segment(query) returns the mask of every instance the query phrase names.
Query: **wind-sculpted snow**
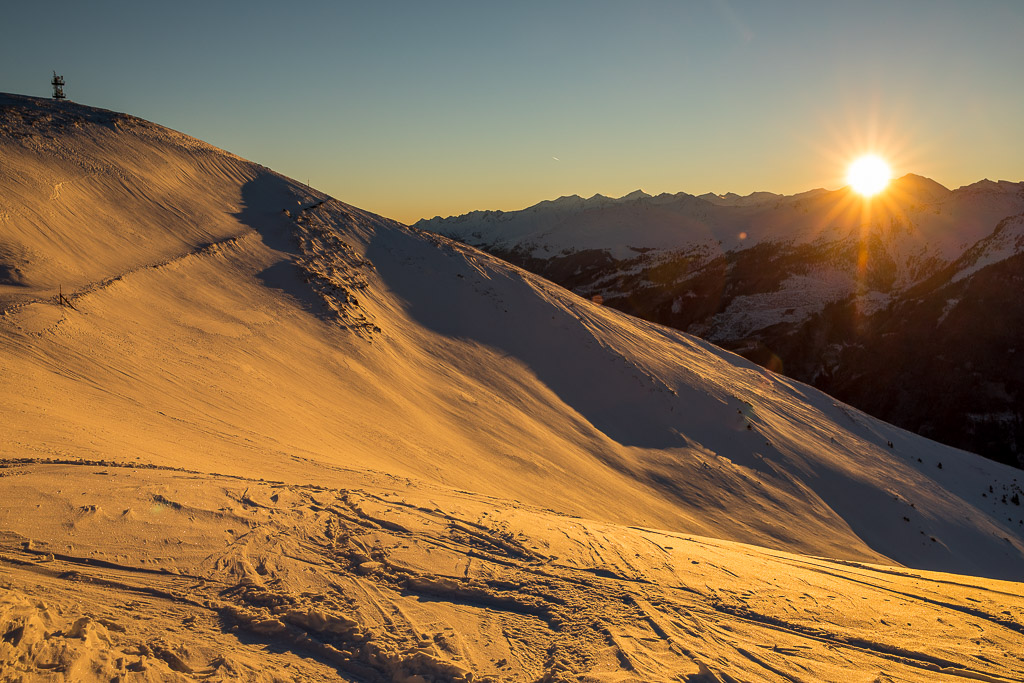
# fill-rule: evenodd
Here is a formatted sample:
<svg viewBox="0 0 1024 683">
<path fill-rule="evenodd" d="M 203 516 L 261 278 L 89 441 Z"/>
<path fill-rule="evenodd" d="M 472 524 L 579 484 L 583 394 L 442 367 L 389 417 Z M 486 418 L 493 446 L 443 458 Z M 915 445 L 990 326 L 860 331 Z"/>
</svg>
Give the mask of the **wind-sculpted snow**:
<svg viewBox="0 0 1024 683">
<path fill-rule="evenodd" d="M 242 159 L 159 127 L 74 105 L 7 97 L 0 115 L 8 135 L 0 139 L 4 282 L 0 282 L 0 536 L 0 669 L 5 677 L 54 675 L 80 679 L 361 680 L 741 680 L 844 679 L 850 671 L 926 681 L 939 673 L 987 680 L 1012 680 L 1021 643 L 1019 583 L 1024 571 L 1024 530 L 1015 471 L 897 429 L 695 338 L 594 304 L 470 247 L 359 210 Z M 989 578 L 920 573 L 922 569 Z"/>
<path fill-rule="evenodd" d="M 426 681 L 713 680 L 843 680 L 868 675 L 884 680 L 966 679 L 1009 682 L 1024 675 L 1018 654 L 1024 646 L 1024 601 L 1016 584 L 825 560 L 652 529 L 632 528 L 567 517 L 506 501 L 384 479 L 356 490 L 315 484 L 296 485 L 129 466 L 24 462 L 1 471 L 19 498 L 0 501 L 0 517 L 8 530 L 0 541 L 0 561 L 8 587 L 0 603 L 0 662 L 10 676 L 62 672 L 75 679 L 268 680 L 270 674 L 304 680 Z M 39 515 L 32 507 L 42 500 L 66 502 Z"/>
</svg>

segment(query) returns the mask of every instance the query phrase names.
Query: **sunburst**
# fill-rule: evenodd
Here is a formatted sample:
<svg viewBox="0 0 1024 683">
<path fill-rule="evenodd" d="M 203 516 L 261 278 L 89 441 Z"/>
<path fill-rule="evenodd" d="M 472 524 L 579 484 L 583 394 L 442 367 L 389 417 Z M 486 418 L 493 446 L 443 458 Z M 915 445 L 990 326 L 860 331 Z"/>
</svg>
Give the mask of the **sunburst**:
<svg viewBox="0 0 1024 683">
<path fill-rule="evenodd" d="M 859 157 L 850 164 L 847 175 L 847 181 L 853 190 L 866 197 L 870 197 L 877 194 L 886 188 L 891 178 L 892 174 L 888 164 L 878 155 L 870 154 Z"/>
</svg>

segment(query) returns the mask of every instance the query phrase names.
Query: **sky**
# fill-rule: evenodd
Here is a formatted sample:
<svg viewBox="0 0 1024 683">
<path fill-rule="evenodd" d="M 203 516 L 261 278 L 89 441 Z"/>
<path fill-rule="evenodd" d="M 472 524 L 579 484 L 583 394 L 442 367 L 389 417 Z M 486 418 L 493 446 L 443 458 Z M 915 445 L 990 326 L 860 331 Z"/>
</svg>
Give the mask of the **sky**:
<svg viewBox="0 0 1024 683">
<path fill-rule="evenodd" d="M 845 166 L 860 153 L 876 152 L 889 161 L 895 175 L 914 172 L 953 188 L 985 178 L 1024 181 L 1024 3 L 1020 0 L 907 0 L 827 2 L 711 0 L 643 1 L 508 1 L 238 2 L 96 2 L 12 3 L 4 9 L 0 61 L 0 91 L 49 97 L 52 69 L 65 76 L 67 96 L 76 102 L 133 114 L 197 137 L 304 182 L 348 203 L 405 222 L 481 209 L 514 210 L 567 194 L 620 196 L 638 188 L 650 193 L 795 192 L 844 186 Z"/>
</svg>

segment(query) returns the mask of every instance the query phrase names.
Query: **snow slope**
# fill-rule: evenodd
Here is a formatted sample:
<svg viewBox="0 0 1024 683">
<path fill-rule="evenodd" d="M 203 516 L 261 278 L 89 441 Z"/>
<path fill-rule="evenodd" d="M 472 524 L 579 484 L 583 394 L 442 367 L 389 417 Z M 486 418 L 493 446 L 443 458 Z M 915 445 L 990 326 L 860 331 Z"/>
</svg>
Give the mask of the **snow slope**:
<svg viewBox="0 0 1024 683">
<path fill-rule="evenodd" d="M 692 196 L 684 194 L 649 196 L 638 191 L 621 198 L 564 198 L 516 212 L 477 212 L 457 217 L 417 222 L 418 226 L 481 248 L 618 310 L 701 336 L 771 368 L 812 384 L 872 414 L 911 430 L 1010 464 L 1024 463 L 1024 416 L 1020 409 L 1024 386 L 1012 360 L 1022 312 L 1014 296 L 1021 274 L 1020 220 L 1024 213 L 1024 183 L 982 181 L 953 191 L 925 177 L 908 174 L 870 201 L 847 190 L 816 190 L 789 197 L 766 193 Z M 944 382 L 927 368 L 910 372 L 904 363 L 883 362 L 875 354 L 880 344 L 909 347 L 931 334 L 930 352 L 955 361 L 958 379 Z M 943 304 L 963 297 L 962 290 L 982 297 L 970 302 L 976 339 L 944 328 Z M 895 401 L 864 378 L 886 376 L 898 385 L 901 398 Z M 941 411 L 933 410 L 936 391 L 948 399 Z M 922 305 L 924 291 L 940 303 Z"/>
<path fill-rule="evenodd" d="M 1024 676 L 1024 601 L 1021 584 L 834 561 L 661 530 L 623 526 L 564 516 L 529 506 L 378 475 L 336 489 L 338 474 L 322 471 L 318 483 L 290 484 L 200 473 L 96 464 L 27 463 L 0 469 L 9 495 L 0 499 L 0 519 L 5 528 L 0 545 L 5 590 L 0 593 L 0 670 L 11 679 L 24 672 L 30 680 L 64 671 L 70 680 L 121 680 L 470 681 L 719 681 L 752 680 L 1014 681 Z"/>
<path fill-rule="evenodd" d="M 899 624 L 877 637 L 878 621 L 863 610 L 856 625 L 834 616 L 847 608 L 811 609 L 797 628 L 761 600 L 774 589 L 795 606 L 801 582 L 825 581 L 806 594 L 820 603 L 838 580 L 849 601 L 874 600 L 891 580 L 929 587 L 906 598 L 912 624 L 935 608 L 951 619 L 988 619 L 1000 630 L 992 646 L 1020 652 L 1020 612 L 996 616 L 989 596 L 1014 591 L 992 581 L 898 574 L 792 556 L 796 553 L 1014 580 L 1024 573 L 1024 515 L 996 498 L 1017 491 L 1016 471 L 894 428 L 695 338 L 602 308 L 469 247 L 361 211 L 233 155 L 139 119 L 71 104 L 5 96 L 0 100 L 0 310 L 0 451 L 10 464 L 0 481 L 0 562 L 8 581 L 0 621 L 19 635 L 0 645 L 0 664 L 34 672 L 56 657 L 64 668 L 125 673 L 134 656 L 146 670 L 254 678 L 292 664 L 299 679 L 340 671 L 369 680 L 432 675 L 455 680 L 467 670 L 520 680 L 597 672 L 617 680 L 667 678 L 669 671 L 728 671 L 740 677 L 792 669 L 809 641 L 820 676 L 851 664 L 830 660 L 829 644 L 844 638 L 873 667 L 907 667 L 919 677 L 939 666 L 1002 674 L 942 628 L 920 649 L 905 647 L 912 630 Z M 749 642 L 707 652 L 696 645 L 715 613 L 780 634 L 782 650 L 749 659 Z M 604 615 L 605 633 L 568 647 L 576 630 L 590 628 L 569 605 L 599 600 L 630 607 Z M 140 613 L 187 628 L 162 646 L 143 624 L 125 625 L 131 596 L 148 595 Z M 709 611 L 686 628 L 672 614 L 693 610 L 687 585 Z M 233 640 L 232 625 L 247 633 L 237 662 L 216 659 Z M 679 537 L 683 552 L 650 553 L 648 537 Z M 501 613 L 507 646 L 494 644 L 493 609 Z M 262 664 L 257 651 L 267 642 L 286 652 Z M 611 599 L 607 586 L 645 586 Z M 811 573 L 777 580 L 795 564 Z M 412 507 L 388 503 L 394 491 Z M 88 590 L 66 582 L 82 575 Z"/>
</svg>

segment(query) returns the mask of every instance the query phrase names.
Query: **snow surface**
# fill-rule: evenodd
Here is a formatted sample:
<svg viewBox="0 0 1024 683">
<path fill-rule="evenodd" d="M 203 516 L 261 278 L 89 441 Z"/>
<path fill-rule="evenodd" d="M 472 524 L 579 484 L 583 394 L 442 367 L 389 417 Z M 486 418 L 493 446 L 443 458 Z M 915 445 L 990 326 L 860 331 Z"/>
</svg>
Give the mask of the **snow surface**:
<svg viewBox="0 0 1024 683">
<path fill-rule="evenodd" d="M 249 162 L 154 124 L 76 105 L 2 95 L 0 102 L 0 263 L 10 275 L 0 286 L 0 474 L 0 672 L 109 680 L 113 676 L 329 679 L 340 674 L 363 680 L 578 680 L 846 679 L 852 671 L 913 681 L 941 674 L 1007 681 L 1023 676 L 1024 609 L 1019 582 L 1024 574 L 1024 514 L 988 491 L 1013 492 L 1020 472 L 899 430 L 693 337 L 598 306 L 474 249 L 361 211 Z"/>
<path fill-rule="evenodd" d="M 711 340 L 741 339 L 750 335 L 755 331 L 782 322 L 798 321 L 822 310 L 827 302 L 841 300 L 857 285 L 854 277 L 848 273 L 822 270 L 818 272 L 790 277 L 784 280 L 780 288 L 775 291 L 735 297 L 724 311 L 713 316 L 707 331 L 702 336 Z"/>
<path fill-rule="evenodd" d="M 1024 252 L 1024 214 L 1019 214 L 1002 221 L 992 235 L 983 240 L 966 252 L 956 265 L 959 267 L 950 282 L 957 282 L 969 277 L 984 268 Z"/>
</svg>

